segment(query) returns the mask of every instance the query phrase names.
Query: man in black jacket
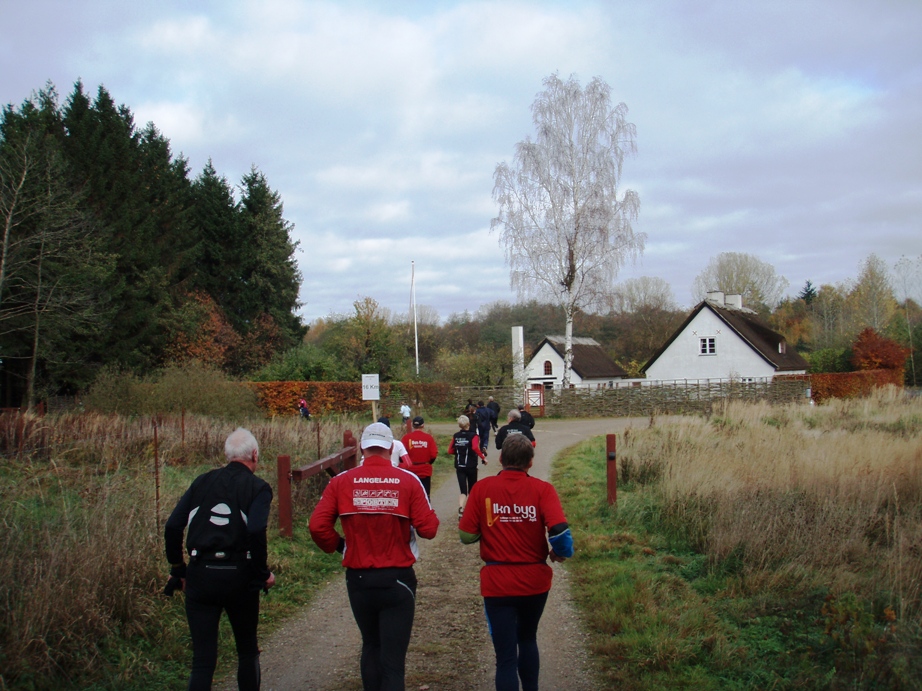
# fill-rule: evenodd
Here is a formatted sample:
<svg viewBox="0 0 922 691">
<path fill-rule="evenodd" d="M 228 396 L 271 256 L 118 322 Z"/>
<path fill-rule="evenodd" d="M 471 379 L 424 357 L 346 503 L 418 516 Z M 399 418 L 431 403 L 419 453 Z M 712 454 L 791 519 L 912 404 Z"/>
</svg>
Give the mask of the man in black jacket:
<svg viewBox="0 0 922 691">
<path fill-rule="evenodd" d="M 260 684 L 259 650 L 257 640 L 259 605 L 259 591 L 274 586 L 275 578 L 267 566 L 267 524 L 272 497 L 271 487 L 263 480 L 255 476 L 259 453 L 257 440 L 248 430 L 237 428 L 224 442 L 227 465 L 197 477 L 173 510 L 165 526 L 166 556 L 171 565 L 171 578 L 166 591 L 183 590 L 193 649 L 192 669 L 188 684 L 189 691 L 210 690 L 217 659 L 218 627 L 222 610 L 226 611 L 234 634 L 238 660 L 237 678 L 239 690 L 258 691 Z M 189 562 L 185 563 L 182 545 L 184 531 Z"/>
<path fill-rule="evenodd" d="M 486 407 L 491 410 L 491 426 L 494 433 L 497 431 L 500 411 L 500 404 L 496 402 L 493 396 L 489 396 L 489 398 Z"/>
<path fill-rule="evenodd" d="M 534 429 L 535 422 L 534 417 L 527 411 L 523 405 L 519 405 L 518 410 L 520 414 L 521 419 L 521 423 L 528 427 L 530 429 Z"/>
<path fill-rule="evenodd" d="M 497 449 L 502 450 L 503 443 L 509 435 L 520 434 L 525 436 L 531 443 L 534 448 L 536 445 L 536 440 L 530 428 L 522 422 L 520 410 L 513 409 L 509 411 L 507 418 L 508 423 L 499 429 L 495 438 L 495 444 Z"/>
</svg>

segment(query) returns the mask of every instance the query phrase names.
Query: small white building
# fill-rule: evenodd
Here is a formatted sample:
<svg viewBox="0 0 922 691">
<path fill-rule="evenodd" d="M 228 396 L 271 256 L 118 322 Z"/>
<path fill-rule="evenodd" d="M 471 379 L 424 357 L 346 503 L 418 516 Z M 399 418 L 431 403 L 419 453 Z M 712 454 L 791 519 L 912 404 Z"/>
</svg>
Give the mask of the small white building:
<svg viewBox="0 0 922 691">
<path fill-rule="evenodd" d="M 680 327 L 651 358 L 641 370 L 649 380 L 714 379 L 742 379 L 772 378 L 775 374 L 805 374 L 809 364 L 793 348 L 789 348 L 783 336 L 777 333 L 752 310 L 742 306 L 742 296 L 713 291 L 708 293 L 707 299 L 698 304 Z"/>
<path fill-rule="evenodd" d="M 616 385 L 616 381 L 626 378 L 627 374 L 604 350 L 598 342 L 591 338 L 573 337 L 573 358 L 570 383 L 572 387 L 585 388 L 611 388 Z M 541 387 L 545 389 L 560 388 L 564 370 L 565 336 L 547 336 L 542 340 L 525 369 L 526 388 L 531 389 Z"/>
</svg>

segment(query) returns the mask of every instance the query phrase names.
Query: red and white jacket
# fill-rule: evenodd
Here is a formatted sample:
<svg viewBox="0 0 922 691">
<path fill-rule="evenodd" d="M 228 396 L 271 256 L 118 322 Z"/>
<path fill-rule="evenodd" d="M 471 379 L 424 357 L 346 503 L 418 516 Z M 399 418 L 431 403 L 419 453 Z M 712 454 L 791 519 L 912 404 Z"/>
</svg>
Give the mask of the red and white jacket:
<svg viewBox="0 0 922 691">
<path fill-rule="evenodd" d="M 331 553 L 339 548 L 341 538 L 334 525 L 339 517 L 344 534 L 343 566 L 356 569 L 409 567 L 419 558 L 414 535 L 429 539 L 435 538 L 439 524 L 438 518 L 431 506 L 419 477 L 407 470 L 393 467 L 389 459 L 378 456 L 368 456 L 360 466 L 337 475 L 332 478 L 310 518 L 309 527 L 312 539 L 325 552 Z"/>
<path fill-rule="evenodd" d="M 432 463 L 438 457 L 438 448 L 434 437 L 422 430 L 417 429 L 405 435 L 402 439 L 402 443 L 407 449 L 409 461 L 406 465 L 400 467 L 406 467 L 420 477 L 431 477 L 433 473 Z"/>
</svg>

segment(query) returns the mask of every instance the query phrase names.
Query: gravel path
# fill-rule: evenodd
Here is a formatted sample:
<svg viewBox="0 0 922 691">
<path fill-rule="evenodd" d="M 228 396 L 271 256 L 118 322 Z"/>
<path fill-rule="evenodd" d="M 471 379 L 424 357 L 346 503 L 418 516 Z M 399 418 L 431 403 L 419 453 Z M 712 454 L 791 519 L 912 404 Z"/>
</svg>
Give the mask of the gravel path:
<svg viewBox="0 0 922 691">
<path fill-rule="evenodd" d="M 494 657 L 485 622 L 479 590 L 478 572 L 481 564 L 477 547 L 461 545 L 456 534 L 458 486 L 451 476 L 432 494 L 432 502 L 442 522 L 437 537 L 433 541 L 421 540 L 421 558 L 417 565 L 418 586 L 416 617 L 407 662 L 407 690 L 426 691 L 493 690 Z M 291 618 L 279 631 L 261 641 L 262 688 L 271 691 L 362 691 L 358 668 L 360 637 L 350 610 L 343 576 L 332 580 L 305 610 Z M 554 581 L 539 631 L 541 662 L 541 688 L 547 691 L 594 691 L 601 687 L 595 680 L 585 644 L 586 637 L 572 603 L 566 566 L 554 563 Z M 638 420 L 625 419 L 550 421 L 538 419 L 534 432 L 538 443 L 532 475 L 547 480 L 552 460 L 560 451 L 590 436 L 619 432 Z M 492 448 L 485 471 L 482 465 L 482 476 L 496 473 L 498 452 Z M 445 424 L 432 426 L 432 433 L 453 433 L 457 427 Z M 229 691 L 237 687 L 232 676 L 218 687 Z M 450 462 L 443 449 L 437 464 Z"/>
</svg>

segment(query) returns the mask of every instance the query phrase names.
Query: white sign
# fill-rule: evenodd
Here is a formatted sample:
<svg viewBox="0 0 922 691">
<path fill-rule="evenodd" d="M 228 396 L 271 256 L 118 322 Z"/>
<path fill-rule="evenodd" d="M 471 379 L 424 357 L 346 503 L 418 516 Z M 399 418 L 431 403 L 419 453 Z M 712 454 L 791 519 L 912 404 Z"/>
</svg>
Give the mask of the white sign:
<svg viewBox="0 0 922 691">
<path fill-rule="evenodd" d="M 362 400 L 380 400 L 379 379 L 379 374 L 362 374 L 362 392 L 363 396 Z"/>
</svg>

